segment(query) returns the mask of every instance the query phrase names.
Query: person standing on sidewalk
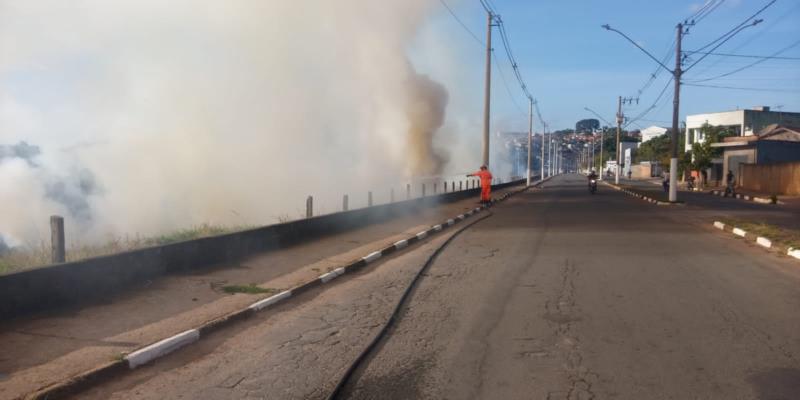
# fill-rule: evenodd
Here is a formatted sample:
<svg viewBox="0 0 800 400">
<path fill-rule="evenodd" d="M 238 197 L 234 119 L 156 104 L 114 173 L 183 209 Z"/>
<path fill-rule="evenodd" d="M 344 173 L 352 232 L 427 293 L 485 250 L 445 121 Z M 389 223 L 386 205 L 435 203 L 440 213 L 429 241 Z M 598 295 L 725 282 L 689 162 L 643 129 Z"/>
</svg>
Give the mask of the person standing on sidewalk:
<svg viewBox="0 0 800 400">
<path fill-rule="evenodd" d="M 491 198 L 490 196 L 492 180 L 492 174 L 488 170 L 487 166 L 482 165 L 479 171 L 467 175 L 467 177 L 471 177 L 475 176 L 480 178 L 481 190 L 480 203 L 487 204 L 491 202 Z"/>
</svg>

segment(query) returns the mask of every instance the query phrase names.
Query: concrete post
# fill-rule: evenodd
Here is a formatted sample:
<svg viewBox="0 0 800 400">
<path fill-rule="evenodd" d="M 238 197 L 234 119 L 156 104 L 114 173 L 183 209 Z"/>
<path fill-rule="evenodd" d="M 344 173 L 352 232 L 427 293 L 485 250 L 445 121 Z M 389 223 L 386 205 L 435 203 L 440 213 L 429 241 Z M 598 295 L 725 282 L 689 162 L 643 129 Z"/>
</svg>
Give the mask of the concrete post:
<svg viewBox="0 0 800 400">
<path fill-rule="evenodd" d="M 368 194 L 368 206 L 370 206 L 370 208 L 373 204 L 373 196 L 371 191 L 369 191 Z"/>
<path fill-rule="evenodd" d="M 426 186 L 423 182 L 422 187 L 422 196 L 423 198 L 426 194 Z"/>
<path fill-rule="evenodd" d="M 459 191 L 463 190 L 463 180 L 462 180 L 460 181 L 459 182 Z"/>
<path fill-rule="evenodd" d="M 408 183 L 406 187 L 407 197 L 406 195 L 407 200 L 410 199 L 411 199 L 411 185 L 409 184 Z"/>
<path fill-rule="evenodd" d="M 65 262 L 65 246 L 64 223 L 63 217 L 54 215 L 50 217 L 51 239 L 51 259 L 52 263 L 61 263 Z"/>
<path fill-rule="evenodd" d="M 309 218 L 313 216 L 313 198 L 312 196 L 308 196 L 306 203 L 306 217 Z"/>
<path fill-rule="evenodd" d="M 390 190 L 390 201 L 392 204 L 395 200 L 395 195 L 394 190 L 392 187 Z"/>
<path fill-rule="evenodd" d="M 343 197 L 342 206 L 342 210 L 344 211 L 348 211 L 349 207 L 349 200 L 348 195 L 344 195 Z"/>
<path fill-rule="evenodd" d="M 433 194 L 437 194 L 437 183 L 433 183 Z"/>
</svg>

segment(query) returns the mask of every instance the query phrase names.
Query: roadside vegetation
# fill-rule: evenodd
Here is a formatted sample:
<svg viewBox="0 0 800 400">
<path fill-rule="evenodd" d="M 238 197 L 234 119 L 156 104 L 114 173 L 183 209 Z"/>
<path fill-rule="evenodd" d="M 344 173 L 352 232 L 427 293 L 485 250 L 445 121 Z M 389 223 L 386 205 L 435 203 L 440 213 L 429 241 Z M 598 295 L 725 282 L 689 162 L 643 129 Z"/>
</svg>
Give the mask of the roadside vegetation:
<svg viewBox="0 0 800 400">
<path fill-rule="evenodd" d="M 231 285 L 223 286 L 222 289 L 225 293 L 232 294 L 240 293 L 249 294 L 270 294 L 279 292 L 277 289 L 269 288 L 264 288 L 260 287 L 253 283 L 247 285 Z"/>
<path fill-rule="evenodd" d="M 204 224 L 193 227 L 174 231 L 159 235 L 146 237 L 138 236 L 111 237 L 103 243 L 90 244 L 75 242 L 71 243 L 66 250 L 66 256 L 67 262 L 124 252 L 148 247 L 168 244 L 188 240 L 220 235 L 254 228 L 254 226 L 244 225 L 228 226 Z M 51 251 L 49 243 L 42 241 L 41 242 L 7 249 L 0 254 L 0 275 L 24 269 L 50 264 Z"/>
<path fill-rule="evenodd" d="M 800 230 L 786 228 L 759 222 L 755 222 L 739 219 L 723 219 L 720 221 L 727 225 L 737 227 L 749 233 L 767 238 L 774 244 L 795 248 L 800 248 Z"/>
</svg>

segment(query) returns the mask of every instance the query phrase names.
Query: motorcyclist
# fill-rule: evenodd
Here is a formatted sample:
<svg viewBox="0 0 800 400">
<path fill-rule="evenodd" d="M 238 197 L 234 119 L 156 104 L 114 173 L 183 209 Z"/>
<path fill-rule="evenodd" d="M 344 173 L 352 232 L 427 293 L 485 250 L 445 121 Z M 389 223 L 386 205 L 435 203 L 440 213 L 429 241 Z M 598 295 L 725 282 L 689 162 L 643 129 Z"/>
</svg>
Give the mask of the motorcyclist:
<svg viewBox="0 0 800 400">
<path fill-rule="evenodd" d="M 726 194 L 732 194 L 734 193 L 734 189 L 735 177 L 732 171 L 733 170 L 729 170 L 726 176 Z"/>
</svg>

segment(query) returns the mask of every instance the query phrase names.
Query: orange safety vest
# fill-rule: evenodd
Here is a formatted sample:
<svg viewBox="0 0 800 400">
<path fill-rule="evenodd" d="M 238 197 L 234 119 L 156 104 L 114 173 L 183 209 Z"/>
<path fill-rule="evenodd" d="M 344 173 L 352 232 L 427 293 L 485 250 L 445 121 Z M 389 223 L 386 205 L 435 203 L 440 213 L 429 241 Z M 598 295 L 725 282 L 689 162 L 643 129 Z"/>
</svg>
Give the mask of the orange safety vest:
<svg viewBox="0 0 800 400">
<path fill-rule="evenodd" d="M 487 170 L 479 170 L 479 171 L 469 175 L 471 175 L 476 176 L 480 178 L 481 186 L 483 187 L 487 186 L 491 186 L 492 182 L 492 174 Z"/>
</svg>

